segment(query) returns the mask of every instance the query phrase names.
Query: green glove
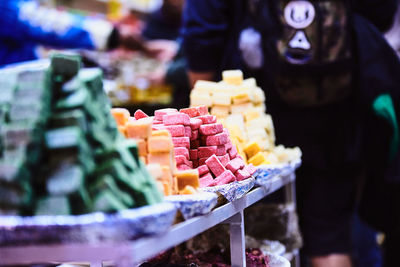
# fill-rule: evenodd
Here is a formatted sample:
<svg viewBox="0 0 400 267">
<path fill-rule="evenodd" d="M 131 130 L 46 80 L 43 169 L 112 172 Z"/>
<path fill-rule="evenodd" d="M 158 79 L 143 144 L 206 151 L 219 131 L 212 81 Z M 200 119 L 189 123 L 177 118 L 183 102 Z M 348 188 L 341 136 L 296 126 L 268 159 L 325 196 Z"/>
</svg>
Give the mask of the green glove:
<svg viewBox="0 0 400 267">
<path fill-rule="evenodd" d="M 391 160 L 393 160 L 399 150 L 400 140 L 399 132 L 399 128 L 395 111 L 393 103 L 391 96 L 387 93 L 388 94 L 382 94 L 375 99 L 373 103 L 373 109 L 376 115 L 384 119 L 392 126 L 393 130 L 393 134 L 390 147 L 389 158 Z"/>
</svg>

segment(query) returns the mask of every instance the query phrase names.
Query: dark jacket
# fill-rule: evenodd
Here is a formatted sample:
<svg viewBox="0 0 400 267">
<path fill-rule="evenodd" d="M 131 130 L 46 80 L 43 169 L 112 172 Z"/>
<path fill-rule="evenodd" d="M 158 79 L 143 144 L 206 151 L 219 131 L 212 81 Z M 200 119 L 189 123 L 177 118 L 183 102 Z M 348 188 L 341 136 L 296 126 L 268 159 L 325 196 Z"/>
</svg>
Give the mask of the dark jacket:
<svg viewBox="0 0 400 267">
<path fill-rule="evenodd" d="M 324 107 L 304 109 L 289 106 L 279 98 L 274 89 L 275 64 L 273 50 L 275 49 L 274 36 L 279 35 L 279 27 L 273 7 L 263 10 L 258 10 L 259 14 L 265 18 L 265 33 L 269 33 L 271 42 L 264 42 L 265 67 L 263 72 L 253 73 L 245 70 L 245 74 L 255 76 L 258 82 L 267 92 L 267 110 L 273 115 L 277 134 L 278 142 L 290 146 L 300 145 L 304 152 L 303 162 L 314 167 L 339 166 L 341 162 L 364 162 L 368 168 L 366 185 L 361 204 L 362 215 L 369 222 L 381 230 L 392 231 L 396 225 L 400 225 L 400 197 L 396 196 L 400 189 L 399 162 L 400 158 L 393 133 L 399 123 L 400 91 L 400 68 L 398 58 L 379 32 L 385 30 L 391 25 L 398 3 L 394 0 L 369 0 L 367 1 L 352 1 L 352 20 L 353 50 L 356 62 L 354 70 L 355 90 L 352 98 L 337 104 Z M 243 68 L 238 47 L 238 37 L 248 18 L 246 0 L 187 0 L 183 20 L 183 46 L 190 70 L 199 72 L 214 71 L 219 74 L 224 69 Z M 386 93 L 393 102 L 392 112 L 396 115 L 392 121 L 374 109 L 377 100 Z"/>
</svg>

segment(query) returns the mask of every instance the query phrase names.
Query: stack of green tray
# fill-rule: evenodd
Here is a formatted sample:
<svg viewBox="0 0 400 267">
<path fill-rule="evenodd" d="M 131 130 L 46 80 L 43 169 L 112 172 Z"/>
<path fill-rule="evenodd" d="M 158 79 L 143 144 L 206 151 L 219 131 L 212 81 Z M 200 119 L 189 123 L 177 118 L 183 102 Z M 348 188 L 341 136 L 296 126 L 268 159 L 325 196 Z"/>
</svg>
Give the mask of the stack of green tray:
<svg viewBox="0 0 400 267">
<path fill-rule="evenodd" d="M 160 202 L 162 197 L 153 179 L 149 175 L 143 163 L 139 161 L 136 144 L 123 138 L 119 133 L 115 122 L 110 112 L 111 105 L 103 89 L 102 74 L 99 69 L 80 69 L 80 58 L 75 56 L 55 55 L 51 61 L 51 65 L 44 68 L 12 72 L 15 76 L 14 83 L 5 81 L 4 75 L 8 75 L 12 70 L 0 71 L 0 91 L 7 86 L 13 94 L 3 102 L 0 94 L 1 143 L 0 176 L 0 213 L 17 213 L 25 215 L 34 215 L 52 214 L 56 215 L 79 214 L 95 211 L 111 212 L 123 209 L 142 206 Z"/>
</svg>

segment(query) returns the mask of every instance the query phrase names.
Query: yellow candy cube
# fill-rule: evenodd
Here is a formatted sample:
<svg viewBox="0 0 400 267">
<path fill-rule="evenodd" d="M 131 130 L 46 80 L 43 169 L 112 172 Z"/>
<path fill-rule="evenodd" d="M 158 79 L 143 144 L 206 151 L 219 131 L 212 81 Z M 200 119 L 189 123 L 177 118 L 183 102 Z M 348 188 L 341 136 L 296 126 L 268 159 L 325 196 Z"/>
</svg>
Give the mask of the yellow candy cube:
<svg viewBox="0 0 400 267">
<path fill-rule="evenodd" d="M 243 81 L 243 72 L 240 70 L 227 70 L 222 72 L 223 81 L 227 83 L 228 84 L 237 85 L 241 85 Z"/>
<path fill-rule="evenodd" d="M 248 158 L 251 158 L 261 151 L 261 149 L 258 143 L 256 142 L 251 142 L 247 144 L 244 149 L 243 149 L 246 154 Z"/>
<path fill-rule="evenodd" d="M 211 112 L 210 113 L 218 118 L 224 118 L 228 116 L 229 114 L 230 109 L 229 106 L 215 105 L 211 108 Z"/>
<path fill-rule="evenodd" d="M 260 117 L 260 113 L 259 111 L 255 109 L 252 109 L 244 113 L 245 120 L 246 122 L 250 122 L 250 121 Z"/>
<path fill-rule="evenodd" d="M 199 181 L 199 174 L 196 168 L 191 170 L 179 171 L 176 174 L 178 189 L 180 191 L 184 190 L 187 185 L 191 186 L 195 188 L 197 188 L 200 186 Z"/>
<path fill-rule="evenodd" d="M 249 102 L 251 101 L 251 98 L 248 92 L 243 90 L 240 91 L 236 93 L 232 96 L 232 100 L 234 104 L 239 104 Z"/>
<path fill-rule="evenodd" d="M 256 166 L 262 165 L 261 164 L 265 161 L 267 161 L 267 159 L 263 153 L 259 152 L 258 153 L 249 159 L 248 162 Z"/>
</svg>

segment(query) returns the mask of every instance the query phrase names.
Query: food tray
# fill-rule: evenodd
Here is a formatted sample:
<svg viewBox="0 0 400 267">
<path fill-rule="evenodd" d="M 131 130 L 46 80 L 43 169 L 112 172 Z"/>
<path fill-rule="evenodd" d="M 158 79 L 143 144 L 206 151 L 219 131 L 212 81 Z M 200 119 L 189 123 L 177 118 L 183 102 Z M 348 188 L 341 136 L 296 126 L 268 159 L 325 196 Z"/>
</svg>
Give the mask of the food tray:
<svg viewBox="0 0 400 267">
<path fill-rule="evenodd" d="M 169 196 L 165 197 L 165 201 L 168 202 L 173 203 L 181 213 L 185 220 L 198 216 L 207 214 L 215 207 L 217 203 L 218 195 L 214 193 L 206 192 L 201 192 L 201 193 L 190 195 L 177 195 Z"/>
<path fill-rule="evenodd" d="M 254 187 L 255 181 L 254 177 L 252 177 L 245 180 L 238 182 L 234 182 L 224 185 L 210 187 L 206 187 L 199 189 L 204 192 L 208 192 L 217 193 L 218 195 L 222 195 L 227 201 L 231 202 L 242 197 L 244 195 Z"/>
<path fill-rule="evenodd" d="M 92 244 L 103 242 L 118 242 L 132 240 L 144 236 L 163 233 L 168 230 L 173 223 L 177 211 L 175 205 L 167 202 L 134 209 L 121 211 L 114 214 L 106 214 L 98 212 L 84 215 L 54 216 L 34 216 L 30 217 L 12 216 L 0 216 L 0 246 L 39 244 L 91 243 Z"/>
</svg>

